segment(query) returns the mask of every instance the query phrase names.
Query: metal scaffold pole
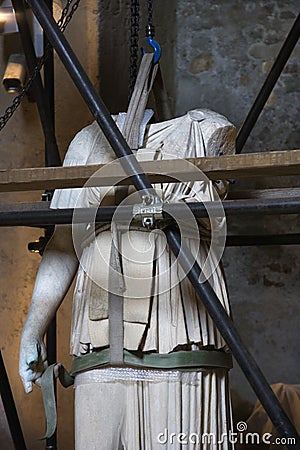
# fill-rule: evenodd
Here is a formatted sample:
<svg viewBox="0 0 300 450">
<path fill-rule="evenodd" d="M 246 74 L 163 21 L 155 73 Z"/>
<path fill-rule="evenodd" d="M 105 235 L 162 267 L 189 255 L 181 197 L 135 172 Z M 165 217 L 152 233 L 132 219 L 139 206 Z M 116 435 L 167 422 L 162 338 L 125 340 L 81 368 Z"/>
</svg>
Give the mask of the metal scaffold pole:
<svg viewBox="0 0 300 450">
<path fill-rule="evenodd" d="M 11 435 L 15 449 L 20 450 L 26 450 L 26 446 L 23 434 L 18 415 L 9 381 L 5 367 L 1 351 L 0 349 L 0 398 L 1 398 L 8 425 L 11 433 Z"/>
<path fill-rule="evenodd" d="M 85 223 L 87 214 L 91 214 L 91 208 L 82 208 L 50 209 L 48 202 L 42 202 L 35 204 L 29 203 L 0 205 L 0 227 L 7 226 L 32 226 L 41 227 L 58 224 L 71 224 L 72 222 L 74 211 L 76 211 L 76 223 Z M 224 212 L 227 217 L 238 216 L 242 214 L 255 216 L 268 215 L 291 214 L 300 214 L 300 198 L 279 198 L 277 199 L 259 199 L 227 200 L 222 203 Z M 217 217 L 221 212 L 219 203 L 210 202 L 200 203 L 196 202 L 185 204 L 165 204 L 163 208 L 163 215 L 164 219 L 172 221 L 174 216 L 184 214 L 187 206 L 196 218 L 208 218 L 208 208 L 211 215 Z M 101 206 L 93 211 L 96 223 L 103 223 L 113 221 L 123 221 L 133 214 L 133 206 L 118 206 L 118 217 L 115 216 L 117 207 L 113 206 Z"/>
<path fill-rule="evenodd" d="M 44 51 L 47 56 L 44 66 L 44 85 L 40 73 L 38 70 L 33 81 L 33 88 L 44 136 L 45 154 L 45 163 L 46 167 L 55 166 L 60 166 L 61 162 L 55 134 L 54 115 L 54 58 L 53 49 L 48 46 L 48 41 L 44 34 Z M 30 73 L 34 75 L 37 65 L 37 60 L 34 45 L 31 36 L 30 26 L 27 19 L 24 0 L 11 0 L 16 14 L 16 18 L 26 59 L 27 65 Z M 46 341 L 48 361 L 50 365 L 57 361 L 56 351 L 56 318 L 55 316 L 47 331 Z M 46 443 L 46 448 L 55 450 L 57 448 L 56 439 L 56 432 Z M 46 226 L 45 233 L 48 238 L 53 232 L 53 227 Z M 47 0 L 48 11 L 52 11 L 52 0 Z"/>
<path fill-rule="evenodd" d="M 54 102 L 55 97 L 54 74 L 54 51 L 47 38 L 45 32 L 43 33 L 44 41 L 44 53 L 48 52 L 48 56 L 44 65 L 44 89 L 49 112 L 49 120 L 52 122 L 53 136 L 56 142 L 55 133 L 55 107 Z M 57 363 L 57 317 L 55 314 L 48 328 L 46 335 L 46 339 L 47 357 L 49 365 Z M 52 154 L 53 152 L 51 147 L 46 140 L 45 145 L 45 163 L 46 167 L 61 165 L 61 161 L 58 148 L 56 154 L 57 156 L 54 160 Z M 52 436 L 46 439 L 46 449 L 57 450 L 57 431 L 55 431 Z M 50 226 L 45 229 L 45 235 L 48 240 L 53 232 L 54 228 Z M 52 0 L 46 0 L 46 4 L 51 14 L 53 14 L 53 5 Z M 57 384 L 54 383 L 55 398 L 57 398 Z"/>
<path fill-rule="evenodd" d="M 41 76 L 38 71 L 35 78 L 33 81 L 34 96 L 36 101 L 45 141 L 45 146 L 47 150 L 46 159 L 46 165 L 51 166 L 60 166 L 61 162 L 54 131 L 53 119 L 53 115 L 51 111 L 51 104 L 43 85 Z M 26 59 L 27 65 L 30 73 L 33 74 L 37 65 L 37 60 L 33 43 L 32 41 L 30 29 L 26 14 L 25 8 L 23 0 L 11 0 L 16 14 L 16 18 Z M 45 64 L 48 66 L 51 56 Z M 45 76 L 45 83 L 47 79 L 47 76 Z"/>
<path fill-rule="evenodd" d="M 300 34 L 300 13 L 294 23 L 272 66 L 268 75 L 252 106 L 251 107 L 238 133 L 236 141 L 236 153 L 241 153 L 242 150 L 248 138 L 274 87 L 298 41 Z"/>
</svg>

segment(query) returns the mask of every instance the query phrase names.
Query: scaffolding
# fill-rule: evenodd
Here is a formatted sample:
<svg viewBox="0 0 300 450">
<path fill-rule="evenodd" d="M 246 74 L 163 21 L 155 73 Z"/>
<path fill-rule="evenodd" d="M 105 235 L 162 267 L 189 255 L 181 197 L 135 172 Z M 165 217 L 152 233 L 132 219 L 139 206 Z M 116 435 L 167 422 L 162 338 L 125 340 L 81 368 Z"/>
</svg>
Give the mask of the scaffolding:
<svg viewBox="0 0 300 450">
<path fill-rule="evenodd" d="M 192 174 L 185 170 L 181 162 L 159 161 L 159 175 L 153 176 L 155 161 L 139 164 L 125 140 L 66 39 L 54 20 L 48 5 L 40 0 L 29 0 L 29 4 L 41 25 L 50 43 L 55 50 L 112 147 L 122 164 L 113 168 L 114 172 L 96 182 L 104 186 L 113 184 L 113 178 L 122 175 L 124 184 L 133 184 L 136 190 L 151 195 L 156 195 L 151 183 L 174 181 L 179 173 L 188 181 Z M 201 268 L 194 261 L 188 249 L 173 226 L 170 218 L 176 209 L 180 209 L 180 205 L 164 205 L 163 217 L 171 222 L 164 230 L 169 246 L 175 255 L 181 254 L 179 261 L 198 295 L 198 301 L 203 303 L 277 430 L 282 437 L 295 438 L 295 444 L 288 448 L 300 449 L 300 442 L 297 432 L 284 411 L 257 364 L 243 343 L 234 325 L 208 282 L 200 283 Z M 191 161 L 196 170 L 200 169 L 211 179 L 228 178 L 232 179 L 248 177 L 296 175 L 300 174 L 300 149 L 265 153 L 259 153 L 195 159 Z M 0 171 L 0 192 L 27 190 L 81 187 L 100 166 L 79 166 L 75 167 L 54 167 Z M 296 214 L 300 212 L 300 190 L 296 187 L 291 193 L 281 188 L 275 197 L 270 192 L 256 193 L 253 198 L 245 197 L 224 201 L 223 206 L 227 216 L 243 213 L 258 214 Z M 33 204 L 0 205 L 0 226 L 17 226 L 21 225 L 45 227 L 53 224 L 72 223 L 73 209 L 51 210 L 47 201 Z M 237 153 L 240 153 L 283 68 L 298 40 L 300 32 L 300 20 L 298 16 L 255 102 L 238 134 L 237 143 Z M 53 128 L 53 58 L 49 57 L 44 88 L 39 77 L 34 83 L 38 107 L 45 136 L 47 166 L 59 166 L 60 162 Z M 300 238 L 299 233 L 265 237 L 257 236 L 229 236 L 226 245 L 299 244 Z M 19 29 L 27 58 L 29 67 L 34 67 L 36 62 L 33 48 L 27 33 L 24 5 L 22 0 L 13 0 L 18 19 Z M 56 337 L 55 322 L 48 337 L 48 355 L 50 363 L 56 362 Z M 95 212 L 97 222 L 111 221 L 115 211 L 115 207 L 101 207 Z M 196 217 L 206 217 L 206 208 L 204 204 L 188 204 Z M 54 435 L 47 443 L 48 448 L 56 448 L 56 438 Z M 76 212 L 84 222 L 85 209 Z M 25 448 L 23 442 L 15 448 Z M 128 214 L 128 207 L 124 207 L 124 214 Z M 210 211 L 215 207 L 211 203 Z"/>
</svg>

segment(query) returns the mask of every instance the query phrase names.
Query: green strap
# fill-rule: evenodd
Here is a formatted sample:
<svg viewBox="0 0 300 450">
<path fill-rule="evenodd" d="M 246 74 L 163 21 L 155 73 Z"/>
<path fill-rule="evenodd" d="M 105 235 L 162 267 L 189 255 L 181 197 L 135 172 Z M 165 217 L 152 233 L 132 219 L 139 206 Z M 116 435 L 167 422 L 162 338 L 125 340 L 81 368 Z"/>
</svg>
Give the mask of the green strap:
<svg viewBox="0 0 300 450">
<path fill-rule="evenodd" d="M 124 365 L 128 366 L 161 369 L 186 369 L 200 369 L 219 368 L 232 369 L 232 357 L 230 353 L 226 353 L 222 351 L 210 351 L 206 350 L 190 351 L 179 351 L 168 354 L 148 353 L 134 353 L 124 350 Z M 109 348 L 96 352 L 94 352 L 74 358 L 72 366 L 72 376 L 80 372 L 106 366 L 111 366 L 109 355 Z"/>
<path fill-rule="evenodd" d="M 123 351 L 124 363 L 117 367 L 127 366 L 169 370 L 179 369 L 182 370 L 205 370 L 221 368 L 228 370 L 232 368 L 232 355 L 223 351 L 210 351 L 206 350 L 188 351 L 180 351 L 167 354 L 132 352 L 125 350 Z M 71 386 L 74 382 L 74 376 L 81 372 L 107 366 L 111 367 L 110 361 L 109 348 L 103 350 L 76 357 L 73 361 L 71 374 L 60 364 L 54 364 L 48 367 L 42 376 L 41 386 L 46 417 L 47 427 L 45 435 L 40 439 L 48 439 L 54 434 L 57 424 L 57 417 L 55 396 L 54 389 L 54 382 L 57 376 L 64 387 Z"/>
<path fill-rule="evenodd" d="M 55 379 L 58 377 L 61 383 L 64 387 L 68 387 L 74 384 L 74 377 L 60 364 L 54 364 L 49 366 L 43 374 L 41 380 L 41 386 L 44 406 L 46 418 L 46 432 L 44 436 L 40 438 L 41 440 L 48 439 L 53 435 L 56 429 L 57 423 L 57 416 L 55 394 Z"/>
</svg>

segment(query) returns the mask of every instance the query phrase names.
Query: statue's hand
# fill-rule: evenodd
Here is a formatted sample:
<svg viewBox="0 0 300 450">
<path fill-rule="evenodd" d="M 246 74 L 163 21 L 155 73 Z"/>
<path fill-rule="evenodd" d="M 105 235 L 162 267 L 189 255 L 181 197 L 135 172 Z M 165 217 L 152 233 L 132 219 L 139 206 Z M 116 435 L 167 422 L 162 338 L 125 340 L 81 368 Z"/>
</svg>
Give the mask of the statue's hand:
<svg viewBox="0 0 300 450">
<path fill-rule="evenodd" d="M 32 382 L 40 386 L 41 376 L 47 367 L 48 367 L 46 350 L 42 339 L 36 336 L 28 336 L 23 334 L 21 340 L 20 350 L 19 365 L 19 374 L 22 380 L 23 385 L 26 393 L 30 393 L 32 390 Z"/>
</svg>

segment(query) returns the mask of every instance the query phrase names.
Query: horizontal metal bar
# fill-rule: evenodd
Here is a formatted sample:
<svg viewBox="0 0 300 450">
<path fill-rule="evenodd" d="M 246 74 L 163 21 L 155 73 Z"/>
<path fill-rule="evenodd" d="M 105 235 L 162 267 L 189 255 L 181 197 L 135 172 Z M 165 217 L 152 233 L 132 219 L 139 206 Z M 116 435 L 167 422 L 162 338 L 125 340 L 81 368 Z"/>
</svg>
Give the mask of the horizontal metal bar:
<svg viewBox="0 0 300 450">
<path fill-rule="evenodd" d="M 275 234 L 267 235 L 266 234 L 260 235 L 227 235 L 226 240 L 226 247 L 230 247 L 241 246 L 239 247 L 248 246 L 259 246 L 282 245 L 300 245 L 300 234 L 295 234 L 289 233 L 291 234 L 281 234 L 273 235 Z"/>
<path fill-rule="evenodd" d="M 35 203 L 23 203 L 0 205 L 0 226 L 38 226 L 42 227 L 50 225 L 61 224 L 72 224 L 74 208 L 60 209 L 49 209 L 49 202 L 37 202 Z M 295 214 L 300 213 L 300 198 L 290 199 L 272 199 L 262 200 L 258 199 L 238 200 L 227 200 L 222 203 L 226 217 L 244 214 L 249 214 L 257 216 L 264 215 Z M 117 221 L 125 220 L 132 216 L 132 210 L 133 206 L 104 206 L 96 209 L 88 208 L 76 208 L 76 223 L 86 223 L 87 217 L 95 216 L 95 221 L 101 223 L 111 222 L 117 209 L 119 215 L 113 219 Z M 206 203 L 170 204 L 164 205 L 164 218 L 169 219 L 185 211 L 186 206 L 188 206 L 196 218 L 207 218 L 209 209 L 210 217 L 216 217 L 223 215 L 220 207 L 220 203 L 214 202 L 204 202 Z"/>
<path fill-rule="evenodd" d="M 268 215 L 291 214 L 298 214 L 300 210 L 300 196 L 299 198 L 287 199 L 288 198 L 278 199 L 252 199 L 230 200 L 223 201 L 222 203 L 226 216 L 231 216 L 243 214 L 260 215 Z M 218 216 L 220 212 L 220 207 L 218 203 L 210 202 L 202 203 L 193 203 L 187 204 L 195 216 L 200 218 L 205 216 L 206 209 L 209 210 L 211 217 Z M 169 208 L 180 208 L 180 204 L 174 205 L 165 205 L 164 209 L 167 213 Z"/>
<path fill-rule="evenodd" d="M 6 204 L 3 209 L 0 206 L 0 226 L 28 226 L 45 228 L 47 225 L 64 224 L 71 224 L 73 217 L 74 209 L 49 209 L 50 202 L 39 202 L 35 203 Z M 226 239 L 226 246 L 253 246 L 276 245 L 296 245 L 300 244 L 300 234 L 291 234 L 251 235 L 228 235 Z M 116 207 L 100 207 L 95 213 L 96 221 L 100 223 L 106 222 L 110 222 L 116 210 Z M 201 203 L 199 209 L 197 203 L 194 210 L 190 203 L 191 210 L 199 218 L 208 216 L 205 208 Z M 91 209 L 86 209 L 82 208 L 78 213 L 76 220 L 85 223 L 87 215 L 91 217 Z M 225 210 L 228 216 L 240 214 L 238 210 L 234 209 L 231 215 L 230 205 L 234 202 L 225 201 Z M 132 207 L 118 207 L 123 208 L 124 214 L 118 217 L 128 218 L 128 214 Z M 174 210 L 171 205 L 171 213 L 174 214 Z M 255 210 L 259 215 L 262 211 Z M 275 207 L 271 212 L 276 212 Z M 244 209 L 243 213 L 247 214 Z M 295 212 L 293 205 L 293 213 Z"/>
</svg>

